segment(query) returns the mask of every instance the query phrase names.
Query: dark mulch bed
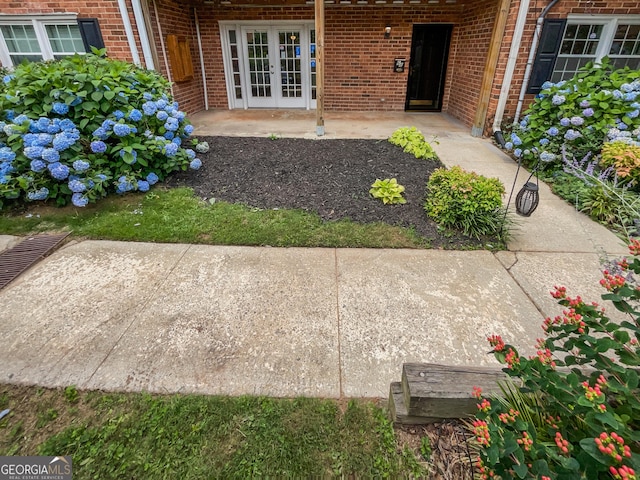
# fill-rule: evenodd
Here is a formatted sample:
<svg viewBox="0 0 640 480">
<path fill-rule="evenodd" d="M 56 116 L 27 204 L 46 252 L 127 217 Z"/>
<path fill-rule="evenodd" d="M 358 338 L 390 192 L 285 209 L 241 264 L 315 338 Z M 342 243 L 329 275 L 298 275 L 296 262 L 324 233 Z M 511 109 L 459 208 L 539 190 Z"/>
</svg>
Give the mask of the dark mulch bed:
<svg viewBox="0 0 640 480">
<path fill-rule="evenodd" d="M 328 221 L 348 218 L 358 223 L 383 222 L 388 224 L 412 228 L 421 236 L 429 240 L 433 248 L 455 248 L 461 246 L 478 246 L 484 243 L 456 233 L 441 232 L 435 223 L 428 218 L 424 210 L 427 180 L 435 169 L 443 165 L 439 162 L 420 160 L 384 140 L 316 140 L 281 138 L 277 139 L 236 137 L 200 137 L 199 141 L 207 141 L 211 147 L 208 153 L 199 155 L 203 163 L 202 169 L 172 175 L 166 182 L 171 186 L 189 186 L 199 197 L 243 204 L 264 209 L 300 209 L 315 212 Z M 386 205 L 368 194 L 371 184 L 377 179 L 396 178 L 405 188 L 406 205 Z"/>
</svg>

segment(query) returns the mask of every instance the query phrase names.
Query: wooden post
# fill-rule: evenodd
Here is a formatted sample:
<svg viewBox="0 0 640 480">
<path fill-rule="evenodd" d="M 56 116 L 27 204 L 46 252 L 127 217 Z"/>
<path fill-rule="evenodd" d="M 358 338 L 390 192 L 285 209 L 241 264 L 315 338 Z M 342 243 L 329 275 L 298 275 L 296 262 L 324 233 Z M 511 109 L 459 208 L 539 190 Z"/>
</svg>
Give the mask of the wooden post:
<svg viewBox="0 0 640 480">
<path fill-rule="evenodd" d="M 483 79 L 480 91 L 478 106 L 476 112 L 472 129 L 472 136 L 479 137 L 483 135 L 485 121 L 487 113 L 491 90 L 495 76 L 499 52 L 503 38 L 511 0 L 500 0 L 499 8 L 493 31 L 484 71 Z"/>
<path fill-rule="evenodd" d="M 316 99 L 317 103 L 316 112 L 316 135 L 323 136 L 325 132 L 324 129 L 324 52 L 324 0 L 315 0 L 315 22 L 316 44 Z"/>
</svg>

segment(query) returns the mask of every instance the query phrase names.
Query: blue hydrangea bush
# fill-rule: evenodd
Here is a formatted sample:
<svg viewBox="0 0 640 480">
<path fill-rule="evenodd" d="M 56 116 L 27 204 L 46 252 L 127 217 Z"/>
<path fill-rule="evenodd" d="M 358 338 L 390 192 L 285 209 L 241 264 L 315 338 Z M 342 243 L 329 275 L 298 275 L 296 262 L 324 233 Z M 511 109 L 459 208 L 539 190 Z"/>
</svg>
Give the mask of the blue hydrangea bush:
<svg viewBox="0 0 640 480">
<path fill-rule="evenodd" d="M 562 167 L 564 149 L 569 158 L 583 159 L 587 154 L 597 155 L 606 141 L 622 141 L 633 144 L 640 142 L 640 71 L 625 69 L 614 70 L 612 64 L 605 58 L 600 65 L 588 64 L 572 79 L 555 84 L 548 82 L 543 85 L 543 89 L 532 104 L 519 124 L 514 125 L 505 147 L 508 151 L 528 165 L 540 164 L 542 168 Z"/>
<path fill-rule="evenodd" d="M 193 127 L 171 97 L 168 82 L 156 72 L 144 70 L 127 63 L 106 58 L 100 50 L 91 54 L 70 56 L 57 61 L 22 64 L 4 78 L 0 85 L 0 206 L 25 201 L 55 200 L 58 205 L 73 204 L 79 208 L 111 193 L 123 194 L 132 191 L 145 191 L 174 171 L 200 168 L 201 162 L 192 148 L 198 141 L 189 140 Z"/>
</svg>

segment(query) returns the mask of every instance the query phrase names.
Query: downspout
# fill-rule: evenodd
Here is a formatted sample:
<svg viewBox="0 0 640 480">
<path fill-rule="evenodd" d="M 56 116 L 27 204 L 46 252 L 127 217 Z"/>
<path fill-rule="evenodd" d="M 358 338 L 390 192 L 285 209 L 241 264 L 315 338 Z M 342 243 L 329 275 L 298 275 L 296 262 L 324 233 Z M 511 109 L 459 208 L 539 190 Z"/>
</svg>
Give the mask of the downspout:
<svg viewBox="0 0 640 480">
<path fill-rule="evenodd" d="M 146 69 L 151 70 L 155 70 L 155 67 L 151 50 L 147 27 L 141 5 L 140 0 L 131 0 L 135 21 L 139 36 L 145 63 Z"/>
<path fill-rule="evenodd" d="M 199 25 L 199 18 L 197 13 L 197 9 L 194 5 L 194 14 L 195 20 L 198 45 L 199 54 L 203 85 L 204 103 L 205 107 L 205 111 L 209 110 L 208 97 L 208 92 L 207 87 L 206 76 L 202 43 L 201 35 Z"/>
<path fill-rule="evenodd" d="M 530 0 L 521 0 L 510 50 L 497 106 L 492 129 L 495 132 L 500 130 L 500 126 L 502 122 L 510 88 L 512 81 L 519 50 L 521 45 L 523 31 L 526 23 L 526 18 L 529 10 Z"/>
<path fill-rule="evenodd" d="M 544 19 L 549 10 L 558 3 L 559 0 L 552 0 L 550 4 L 545 7 L 538 18 L 527 63 L 523 81 L 521 88 L 515 115 L 514 118 L 514 123 L 518 123 L 531 73 L 533 62 L 535 56 Z"/>
<path fill-rule="evenodd" d="M 141 63 L 140 58 L 135 41 L 135 39 L 126 4 L 126 0 L 118 0 L 119 9 L 120 11 L 127 39 L 130 47 L 132 58 L 134 64 L 140 66 Z"/>
</svg>

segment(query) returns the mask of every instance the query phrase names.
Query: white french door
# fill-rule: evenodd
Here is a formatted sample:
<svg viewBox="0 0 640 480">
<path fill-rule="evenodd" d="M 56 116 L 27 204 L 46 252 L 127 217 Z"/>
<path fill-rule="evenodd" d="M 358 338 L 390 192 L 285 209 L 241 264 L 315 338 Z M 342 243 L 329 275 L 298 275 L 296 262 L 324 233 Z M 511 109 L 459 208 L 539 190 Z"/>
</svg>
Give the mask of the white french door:
<svg viewBox="0 0 640 480">
<path fill-rule="evenodd" d="M 223 47 L 225 54 L 225 70 L 229 95 L 230 108 L 315 108 L 315 47 L 312 28 L 308 25 L 285 24 L 281 25 L 248 25 L 222 25 Z"/>
</svg>

